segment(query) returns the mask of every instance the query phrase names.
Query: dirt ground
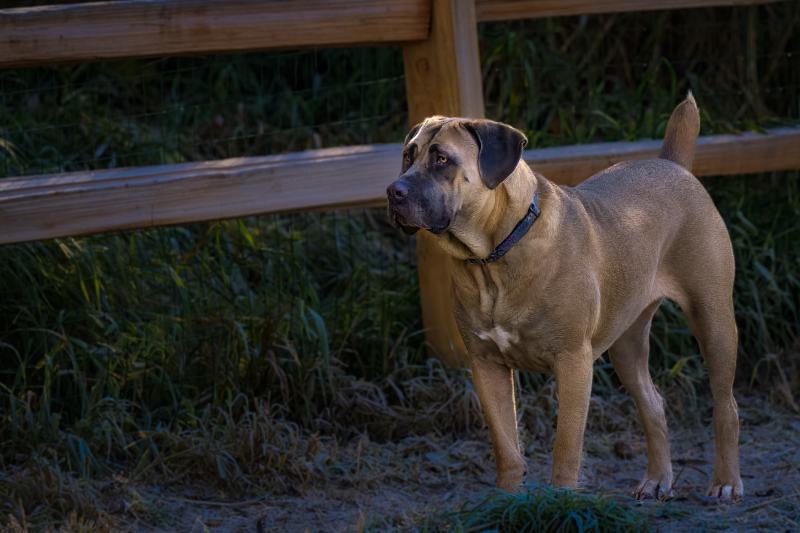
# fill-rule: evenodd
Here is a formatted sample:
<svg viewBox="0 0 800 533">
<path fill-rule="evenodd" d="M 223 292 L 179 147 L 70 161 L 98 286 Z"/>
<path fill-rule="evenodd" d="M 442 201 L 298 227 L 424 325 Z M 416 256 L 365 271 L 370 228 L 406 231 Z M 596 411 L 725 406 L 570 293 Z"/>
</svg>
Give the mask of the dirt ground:
<svg viewBox="0 0 800 533">
<path fill-rule="evenodd" d="M 347 444 L 347 453 L 353 460 L 349 473 L 336 480 L 295 490 L 276 490 L 274 494 L 239 500 L 194 486 L 136 486 L 128 490 L 149 504 L 148 520 L 126 523 L 132 531 L 301 531 L 420 530 L 427 517 L 478 501 L 492 490 L 494 475 L 489 440 L 480 435 L 457 439 L 449 435 L 430 435 L 408 437 L 396 443 L 374 443 L 363 437 Z M 711 472 L 713 447 L 710 427 L 673 428 L 671 436 L 676 481 L 673 501 L 635 503 L 629 494 L 645 469 L 644 440 L 635 424 L 625 431 L 610 432 L 591 427 L 587 431 L 582 490 L 605 493 L 624 503 L 637 506 L 649 516 L 650 525 L 657 531 L 711 530 L 716 531 L 800 531 L 800 417 L 787 412 L 777 413 L 759 399 L 740 400 L 742 467 L 746 498 L 737 505 L 719 505 L 703 495 Z M 542 483 L 548 478 L 549 454 L 540 443 L 532 442 L 527 445 L 528 483 Z M 324 456 L 324 445 L 317 457 Z"/>
</svg>

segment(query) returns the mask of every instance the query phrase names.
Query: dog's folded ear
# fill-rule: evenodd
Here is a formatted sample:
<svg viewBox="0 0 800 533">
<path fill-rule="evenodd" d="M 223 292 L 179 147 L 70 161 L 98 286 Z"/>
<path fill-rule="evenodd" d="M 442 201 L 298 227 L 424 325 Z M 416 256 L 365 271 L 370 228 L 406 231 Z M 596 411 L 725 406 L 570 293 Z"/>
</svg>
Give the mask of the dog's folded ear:
<svg viewBox="0 0 800 533">
<path fill-rule="evenodd" d="M 523 150 L 527 143 L 527 139 L 522 132 L 506 124 L 487 120 L 473 120 L 471 121 L 464 121 L 463 125 L 475 139 L 479 147 L 478 165 L 482 181 L 490 189 L 494 189 L 514 171 L 521 157 Z"/>
</svg>

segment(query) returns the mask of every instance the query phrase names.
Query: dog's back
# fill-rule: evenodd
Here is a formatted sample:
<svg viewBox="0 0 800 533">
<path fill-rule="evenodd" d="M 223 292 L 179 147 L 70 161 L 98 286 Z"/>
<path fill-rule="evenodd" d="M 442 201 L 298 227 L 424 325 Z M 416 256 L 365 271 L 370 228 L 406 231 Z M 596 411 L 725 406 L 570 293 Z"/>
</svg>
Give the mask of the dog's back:
<svg viewBox="0 0 800 533">
<path fill-rule="evenodd" d="M 587 211 L 594 223 L 604 226 L 602 234 L 620 239 L 621 253 L 629 254 L 628 244 L 631 232 L 642 235 L 650 250 L 677 237 L 675 233 L 688 226 L 697 231 L 699 226 L 707 226 L 716 239 L 722 232 L 724 240 L 728 240 L 727 232 L 721 218 L 705 188 L 691 172 L 700 121 L 697 105 L 691 93 L 674 110 L 668 122 L 661 150 L 657 159 L 627 161 L 616 164 L 594 175 L 574 189 L 573 193 Z"/>
<path fill-rule="evenodd" d="M 668 122 L 658 159 L 627 161 L 616 164 L 594 175 L 574 189 L 586 204 L 612 202 L 618 208 L 626 204 L 629 200 L 638 201 L 648 197 L 668 196 L 682 192 L 685 187 L 694 192 L 704 189 L 691 173 L 696 141 L 700 127 L 699 111 L 693 97 L 690 92 L 686 99 L 675 108 Z M 657 198 L 661 203 L 669 198 Z"/>
</svg>

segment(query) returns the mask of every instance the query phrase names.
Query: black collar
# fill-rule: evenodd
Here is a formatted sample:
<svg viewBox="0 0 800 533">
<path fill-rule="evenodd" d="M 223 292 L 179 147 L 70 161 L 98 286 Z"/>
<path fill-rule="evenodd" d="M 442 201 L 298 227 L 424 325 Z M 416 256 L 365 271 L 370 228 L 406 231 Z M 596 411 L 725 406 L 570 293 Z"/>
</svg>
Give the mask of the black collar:
<svg viewBox="0 0 800 533">
<path fill-rule="evenodd" d="M 487 257 L 482 259 L 474 258 L 467 259 L 466 262 L 473 264 L 480 264 L 485 265 L 496 261 L 503 257 L 506 253 L 524 237 L 533 225 L 539 216 L 541 212 L 538 206 L 538 190 L 534 194 L 532 202 L 525 215 L 516 225 L 511 232 Z"/>
</svg>

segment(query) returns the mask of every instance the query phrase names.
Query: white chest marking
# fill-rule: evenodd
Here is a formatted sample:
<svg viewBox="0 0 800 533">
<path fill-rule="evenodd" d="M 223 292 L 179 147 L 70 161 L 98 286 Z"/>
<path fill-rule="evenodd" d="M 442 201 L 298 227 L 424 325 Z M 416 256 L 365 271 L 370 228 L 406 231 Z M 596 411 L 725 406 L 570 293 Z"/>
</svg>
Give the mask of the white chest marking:
<svg viewBox="0 0 800 533">
<path fill-rule="evenodd" d="M 504 330 L 501 326 L 496 326 L 491 330 L 487 331 L 477 332 L 478 337 L 483 340 L 492 340 L 497 346 L 501 352 L 505 352 L 510 348 L 511 344 L 516 342 L 519 340 L 519 336 L 515 333 Z"/>
</svg>

